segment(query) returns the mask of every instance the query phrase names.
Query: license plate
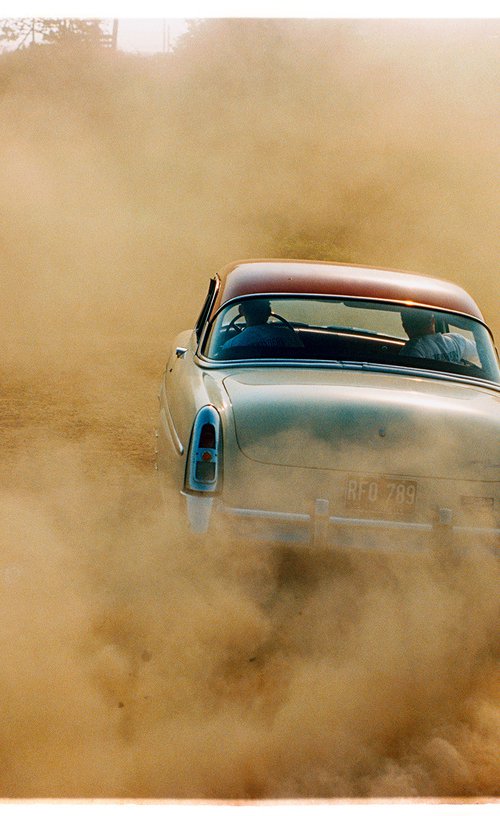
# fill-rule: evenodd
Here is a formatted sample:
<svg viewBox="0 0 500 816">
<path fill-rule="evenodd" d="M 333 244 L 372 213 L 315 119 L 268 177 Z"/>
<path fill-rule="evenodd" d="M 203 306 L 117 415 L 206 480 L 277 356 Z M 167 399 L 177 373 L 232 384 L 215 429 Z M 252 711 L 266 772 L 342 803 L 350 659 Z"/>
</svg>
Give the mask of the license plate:
<svg viewBox="0 0 500 816">
<path fill-rule="evenodd" d="M 409 516 L 414 512 L 416 504 L 417 488 L 417 481 L 395 478 L 387 476 L 376 477 L 369 475 L 349 475 L 346 484 L 345 502 L 347 510 L 366 511 L 378 516 L 393 517 Z"/>
</svg>

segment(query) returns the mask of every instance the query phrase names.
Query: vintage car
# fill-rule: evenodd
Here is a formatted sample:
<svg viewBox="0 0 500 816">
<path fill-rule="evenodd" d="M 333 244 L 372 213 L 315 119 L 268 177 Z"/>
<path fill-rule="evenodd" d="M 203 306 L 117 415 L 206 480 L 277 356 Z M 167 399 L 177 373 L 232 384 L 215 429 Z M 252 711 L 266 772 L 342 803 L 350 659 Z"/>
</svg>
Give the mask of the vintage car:
<svg viewBox="0 0 500 816">
<path fill-rule="evenodd" d="M 239 540 L 312 548 L 421 549 L 443 537 L 469 547 L 497 547 L 500 530 L 499 454 L 500 426 L 500 371 L 494 341 L 474 300 L 460 287 L 444 280 L 392 270 L 326 262 L 283 260 L 249 260 L 232 264 L 213 277 L 195 327 L 178 335 L 173 344 L 160 389 L 157 466 L 170 503 L 175 490 L 184 504 L 185 516 L 193 533 L 210 534 L 224 530 Z"/>
</svg>

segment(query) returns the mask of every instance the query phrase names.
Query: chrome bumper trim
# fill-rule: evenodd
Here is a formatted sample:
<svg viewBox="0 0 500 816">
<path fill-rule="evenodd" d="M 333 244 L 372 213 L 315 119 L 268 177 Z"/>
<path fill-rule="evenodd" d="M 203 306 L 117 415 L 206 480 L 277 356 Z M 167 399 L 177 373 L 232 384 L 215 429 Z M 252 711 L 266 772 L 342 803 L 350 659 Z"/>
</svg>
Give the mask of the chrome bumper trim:
<svg viewBox="0 0 500 816">
<path fill-rule="evenodd" d="M 410 522 L 392 520 L 355 518 L 331 516 L 328 521 L 333 525 L 368 527 L 372 528 L 395 529 L 427 531 L 431 531 L 434 527 L 430 523 Z"/>
<path fill-rule="evenodd" d="M 500 536 L 500 528 L 491 528 L 464 526 L 458 526 L 450 528 L 455 532 L 463 534 L 479 534 Z"/>
<path fill-rule="evenodd" d="M 256 518 L 265 520 L 294 523 L 310 523 L 312 517 L 307 514 L 299 514 L 262 510 L 258 510 L 229 507 L 225 505 L 220 505 L 219 509 L 226 515 L 243 517 Z"/>
<path fill-rule="evenodd" d="M 216 506 L 218 512 L 229 517 L 281 524 L 306 526 L 311 526 L 311 539 L 318 543 L 326 538 L 327 529 L 340 528 L 363 528 L 378 531 L 412 531 L 416 533 L 427 533 L 445 531 L 451 534 L 498 537 L 500 541 L 500 528 L 479 527 L 459 525 L 444 525 L 419 522 L 365 518 L 330 516 L 325 514 L 318 524 L 318 514 L 304 514 L 280 512 L 256 509 L 230 507 L 220 503 Z M 297 536 L 292 536 L 293 540 L 297 540 Z M 286 535 L 278 538 L 286 538 Z"/>
</svg>

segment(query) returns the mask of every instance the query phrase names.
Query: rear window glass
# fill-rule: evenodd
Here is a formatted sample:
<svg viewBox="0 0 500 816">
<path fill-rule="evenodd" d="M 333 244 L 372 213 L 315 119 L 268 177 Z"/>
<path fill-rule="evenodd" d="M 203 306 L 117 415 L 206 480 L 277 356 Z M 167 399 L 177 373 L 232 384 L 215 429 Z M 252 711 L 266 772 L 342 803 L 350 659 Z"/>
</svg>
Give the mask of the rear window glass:
<svg viewBox="0 0 500 816">
<path fill-rule="evenodd" d="M 500 377 L 497 358 L 490 335 L 482 324 L 470 318 L 428 309 L 369 301 L 319 297 L 280 296 L 267 298 L 249 297 L 225 305 L 214 318 L 205 339 L 202 352 L 209 359 L 227 361 L 234 360 L 288 359 L 319 361 L 360 362 L 424 368 L 479 377 L 499 382 Z"/>
</svg>

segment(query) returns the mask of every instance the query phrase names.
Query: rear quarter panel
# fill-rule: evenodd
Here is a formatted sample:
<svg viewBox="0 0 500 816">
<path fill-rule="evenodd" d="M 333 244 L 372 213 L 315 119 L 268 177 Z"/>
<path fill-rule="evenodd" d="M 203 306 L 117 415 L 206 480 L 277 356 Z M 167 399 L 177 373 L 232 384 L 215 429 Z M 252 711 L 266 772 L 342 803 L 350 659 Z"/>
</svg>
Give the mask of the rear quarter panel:
<svg viewBox="0 0 500 816">
<path fill-rule="evenodd" d="M 183 487 L 185 468 L 193 422 L 200 408 L 208 404 L 214 405 L 223 416 L 228 415 L 229 401 L 220 386 L 220 377 L 197 365 L 195 356 L 197 344 L 195 333 L 187 331 L 177 336 L 171 348 L 159 390 L 160 420 L 158 431 L 158 466 L 178 491 Z M 178 347 L 186 348 L 186 354 L 177 357 L 176 351 Z"/>
</svg>

